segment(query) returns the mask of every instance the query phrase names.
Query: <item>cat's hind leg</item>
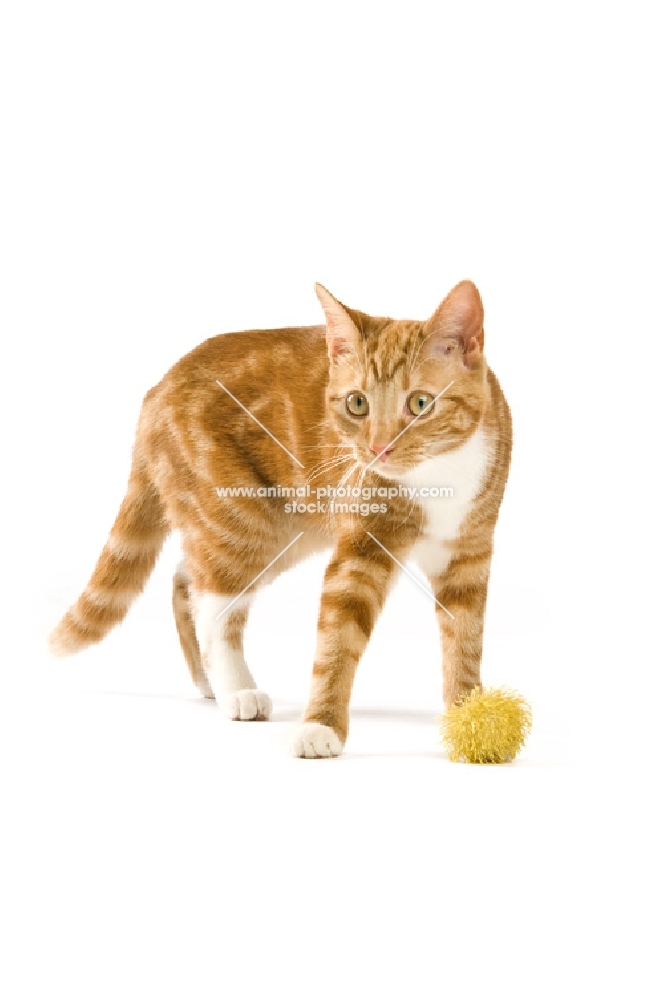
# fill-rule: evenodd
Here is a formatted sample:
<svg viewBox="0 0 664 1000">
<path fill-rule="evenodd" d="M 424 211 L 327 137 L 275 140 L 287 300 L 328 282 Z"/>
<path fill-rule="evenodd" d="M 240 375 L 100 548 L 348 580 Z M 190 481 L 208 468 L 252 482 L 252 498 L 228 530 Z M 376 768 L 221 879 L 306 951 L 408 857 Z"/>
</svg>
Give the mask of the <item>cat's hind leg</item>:
<svg viewBox="0 0 664 1000">
<path fill-rule="evenodd" d="M 190 578 L 183 561 L 177 568 L 173 580 L 172 604 L 176 626 L 182 650 L 194 683 L 204 697 L 214 699 L 214 694 L 202 666 L 201 657 L 192 614 L 190 587 Z"/>
<path fill-rule="evenodd" d="M 272 707 L 269 697 L 258 690 L 244 659 L 242 640 L 248 614 L 250 599 L 247 595 L 234 603 L 226 614 L 217 615 L 232 603 L 233 598 L 212 594 L 200 595 L 197 600 L 192 596 L 191 582 L 185 563 L 180 563 L 173 578 L 173 609 L 180 642 L 192 679 L 205 698 L 214 698 L 229 717 L 236 720 L 264 720 L 270 717 Z M 205 666 L 199 643 L 199 633 L 206 653 Z"/>
<path fill-rule="evenodd" d="M 200 659 L 200 668 L 206 683 L 222 711 L 231 719 L 240 721 L 264 721 L 270 718 L 272 706 L 269 696 L 258 689 L 244 658 L 242 638 L 248 615 L 252 595 L 237 597 L 209 592 L 190 592 L 193 623 Z"/>
</svg>

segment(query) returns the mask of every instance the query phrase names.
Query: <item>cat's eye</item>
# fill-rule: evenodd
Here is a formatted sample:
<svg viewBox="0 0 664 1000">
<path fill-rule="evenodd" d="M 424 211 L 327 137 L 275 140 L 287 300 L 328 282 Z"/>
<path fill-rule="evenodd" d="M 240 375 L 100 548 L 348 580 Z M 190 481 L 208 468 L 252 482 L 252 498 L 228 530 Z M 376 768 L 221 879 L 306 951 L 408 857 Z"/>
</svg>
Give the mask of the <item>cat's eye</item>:
<svg viewBox="0 0 664 1000">
<path fill-rule="evenodd" d="M 418 416 L 427 411 L 430 412 L 434 397 L 430 394 L 425 392 L 415 392 L 410 395 L 407 401 L 407 407 L 411 415 Z"/>
<path fill-rule="evenodd" d="M 368 402 L 366 398 L 362 393 L 356 392 L 351 392 L 346 399 L 346 406 L 349 413 L 353 416 L 359 417 L 367 415 L 369 410 Z"/>
</svg>

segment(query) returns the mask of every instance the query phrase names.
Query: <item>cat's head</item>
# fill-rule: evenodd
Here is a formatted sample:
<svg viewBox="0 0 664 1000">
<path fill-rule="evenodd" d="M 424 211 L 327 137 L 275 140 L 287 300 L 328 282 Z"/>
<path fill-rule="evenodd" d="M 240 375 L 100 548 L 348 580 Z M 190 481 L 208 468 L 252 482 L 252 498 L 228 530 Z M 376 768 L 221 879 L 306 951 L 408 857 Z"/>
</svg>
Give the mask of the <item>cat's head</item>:
<svg viewBox="0 0 664 1000">
<path fill-rule="evenodd" d="M 431 457 L 458 447 L 476 430 L 487 402 L 487 370 L 484 357 L 483 306 L 475 284 L 465 280 L 454 287 L 427 322 L 403 321 L 372 317 L 344 306 L 321 285 L 315 287 L 325 314 L 330 369 L 327 396 L 328 412 L 343 442 L 352 445 L 359 464 L 393 480 Z"/>
</svg>

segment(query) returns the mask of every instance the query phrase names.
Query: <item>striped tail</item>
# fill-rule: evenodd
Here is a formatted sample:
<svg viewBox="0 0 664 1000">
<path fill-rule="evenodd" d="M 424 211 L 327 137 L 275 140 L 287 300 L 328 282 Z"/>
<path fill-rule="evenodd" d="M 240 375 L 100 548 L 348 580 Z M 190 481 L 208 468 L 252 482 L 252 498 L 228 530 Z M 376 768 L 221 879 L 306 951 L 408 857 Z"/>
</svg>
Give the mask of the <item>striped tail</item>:
<svg viewBox="0 0 664 1000">
<path fill-rule="evenodd" d="M 113 627 L 124 619 L 132 602 L 142 590 L 153 568 L 169 529 L 163 507 L 155 488 L 146 471 L 135 462 L 130 475 L 127 492 L 107 541 L 102 551 L 87 587 L 50 635 L 49 644 L 51 651 L 58 656 L 69 655 L 101 640 Z"/>
</svg>

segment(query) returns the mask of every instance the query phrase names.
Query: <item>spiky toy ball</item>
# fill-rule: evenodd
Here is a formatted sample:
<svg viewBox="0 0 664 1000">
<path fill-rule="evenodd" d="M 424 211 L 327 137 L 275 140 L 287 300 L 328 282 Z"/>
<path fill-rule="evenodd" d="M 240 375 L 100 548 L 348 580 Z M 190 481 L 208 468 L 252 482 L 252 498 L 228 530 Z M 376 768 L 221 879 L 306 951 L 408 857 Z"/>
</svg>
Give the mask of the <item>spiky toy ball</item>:
<svg viewBox="0 0 664 1000">
<path fill-rule="evenodd" d="M 440 719 L 441 740 L 450 760 L 472 763 L 504 763 L 512 760 L 522 748 L 532 727 L 532 713 L 529 705 L 524 698 L 512 691 L 502 688 L 482 690 L 478 686 L 461 701 L 448 709 Z"/>
</svg>

